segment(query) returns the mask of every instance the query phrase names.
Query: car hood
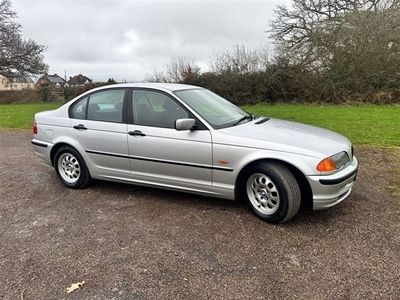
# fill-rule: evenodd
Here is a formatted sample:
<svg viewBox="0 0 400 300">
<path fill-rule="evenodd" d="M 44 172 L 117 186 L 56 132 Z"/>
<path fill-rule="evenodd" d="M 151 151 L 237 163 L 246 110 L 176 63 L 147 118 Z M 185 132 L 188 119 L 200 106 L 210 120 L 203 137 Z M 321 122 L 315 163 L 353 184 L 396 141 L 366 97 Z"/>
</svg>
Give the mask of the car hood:
<svg viewBox="0 0 400 300">
<path fill-rule="evenodd" d="M 276 119 L 269 119 L 263 123 L 257 124 L 262 119 L 260 118 L 253 121 L 224 129 L 218 130 L 221 134 L 213 141 L 228 144 L 259 148 L 295 153 L 318 157 L 322 155 L 329 156 L 337 153 L 343 151 L 349 152 L 351 147 L 350 141 L 345 137 L 335 132 L 325 129 L 300 123 Z"/>
</svg>

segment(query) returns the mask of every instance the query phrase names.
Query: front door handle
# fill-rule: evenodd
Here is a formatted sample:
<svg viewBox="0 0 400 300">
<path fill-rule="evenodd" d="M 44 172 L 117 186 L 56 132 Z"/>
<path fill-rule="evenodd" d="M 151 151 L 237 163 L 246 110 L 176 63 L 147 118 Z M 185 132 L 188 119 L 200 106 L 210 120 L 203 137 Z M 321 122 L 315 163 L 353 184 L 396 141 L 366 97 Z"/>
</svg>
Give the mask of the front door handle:
<svg viewBox="0 0 400 300">
<path fill-rule="evenodd" d="M 87 128 L 82 124 L 77 124 L 79 125 L 74 125 L 73 128 L 79 130 L 87 130 Z"/>
<path fill-rule="evenodd" d="M 133 131 L 129 131 L 128 134 L 132 136 L 146 136 L 146 134 L 145 134 L 139 130 L 135 130 Z"/>
</svg>

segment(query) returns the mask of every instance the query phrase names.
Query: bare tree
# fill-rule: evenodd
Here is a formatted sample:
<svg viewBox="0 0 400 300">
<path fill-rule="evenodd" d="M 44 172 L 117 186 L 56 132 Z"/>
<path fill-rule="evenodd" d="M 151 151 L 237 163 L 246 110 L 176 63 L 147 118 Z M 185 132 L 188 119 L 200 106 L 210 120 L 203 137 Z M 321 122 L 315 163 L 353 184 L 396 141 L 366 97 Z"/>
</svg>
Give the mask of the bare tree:
<svg viewBox="0 0 400 300">
<path fill-rule="evenodd" d="M 17 14 L 12 9 L 10 0 L 0 0 L 0 75 L 10 77 L 14 77 L 39 74 L 45 72 L 47 68 L 43 61 L 43 54 L 45 47 L 36 43 L 33 39 L 23 40 L 21 33 L 21 25 L 16 20 Z"/>
<path fill-rule="evenodd" d="M 268 48 L 264 47 L 260 49 L 250 49 L 243 45 L 235 45 L 231 51 L 226 50 L 220 53 L 215 53 L 211 58 L 209 63 L 211 71 L 215 73 L 220 74 L 226 72 L 241 74 L 253 73 L 264 70 L 266 66 L 269 62 L 269 53 Z"/>
<path fill-rule="evenodd" d="M 167 81 L 165 73 L 164 71 L 156 70 L 151 74 L 148 74 L 145 79 L 146 82 L 168 82 L 168 79 Z"/>
<path fill-rule="evenodd" d="M 292 64 L 302 66 L 303 70 L 314 73 L 303 72 L 297 76 L 303 76 L 317 78 L 316 86 L 323 90 L 322 94 L 331 95 L 334 99 L 338 94 L 349 95 L 372 93 L 389 88 L 398 88 L 400 84 L 400 29 L 400 0 L 293 0 L 291 9 L 280 5 L 275 12 L 277 17 L 271 24 L 271 34 L 277 44 L 280 55 Z"/>
<path fill-rule="evenodd" d="M 187 57 L 177 57 L 179 58 L 172 59 L 168 65 L 167 64 L 167 69 L 166 74 L 168 81 L 185 83 L 189 82 L 200 75 L 200 67 L 195 64 L 194 60 Z"/>
<path fill-rule="evenodd" d="M 154 73 L 146 78 L 146 81 L 155 82 L 168 82 L 185 83 L 189 83 L 200 75 L 200 67 L 191 59 L 187 57 L 183 57 L 174 58 L 170 60 L 166 67 L 166 71 L 154 71 Z"/>
<path fill-rule="evenodd" d="M 367 31 L 360 33 L 361 27 L 365 25 L 365 12 L 368 12 L 368 18 L 378 15 L 380 17 L 392 12 L 393 18 L 384 25 L 387 33 L 391 30 L 398 30 L 398 24 L 400 19 L 399 10 L 399 0 L 293 0 L 292 8 L 290 9 L 285 6 L 280 6 L 275 10 L 276 18 L 271 23 L 271 35 L 274 39 L 281 53 L 286 54 L 293 61 L 297 63 L 301 63 L 316 67 L 325 67 L 334 57 L 334 53 L 337 48 L 343 48 L 342 34 L 345 34 L 345 39 L 348 39 L 349 29 L 361 35 L 353 37 L 353 45 L 363 35 L 370 35 Z"/>
</svg>

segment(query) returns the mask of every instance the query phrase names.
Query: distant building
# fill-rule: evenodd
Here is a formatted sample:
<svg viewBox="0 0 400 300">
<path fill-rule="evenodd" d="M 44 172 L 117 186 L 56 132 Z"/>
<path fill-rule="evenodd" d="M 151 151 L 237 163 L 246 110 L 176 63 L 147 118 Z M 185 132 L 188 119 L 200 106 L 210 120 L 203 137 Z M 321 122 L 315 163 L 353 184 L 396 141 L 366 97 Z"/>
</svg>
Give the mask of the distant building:
<svg viewBox="0 0 400 300">
<path fill-rule="evenodd" d="M 17 90 L 28 89 L 32 89 L 35 87 L 34 83 L 30 77 L 25 76 L 11 77 L 7 77 L 0 75 L 0 90 Z"/>
<path fill-rule="evenodd" d="M 39 85 L 49 84 L 51 87 L 56 88 L 63 88 L 66 83 L 66 82 L 63 78 L 56 74 L 52 75 L 46 74 L 44 75 L 38 79 L 36 84 Z"/>
<path fill-rule="evenodd" d="M 80 74 L 72 77 L 67 81 L 67 85 L 71 87 L 84 86 L 90 84 L 92 81 L 93 80 L 81 74 Z"/>
</svg>

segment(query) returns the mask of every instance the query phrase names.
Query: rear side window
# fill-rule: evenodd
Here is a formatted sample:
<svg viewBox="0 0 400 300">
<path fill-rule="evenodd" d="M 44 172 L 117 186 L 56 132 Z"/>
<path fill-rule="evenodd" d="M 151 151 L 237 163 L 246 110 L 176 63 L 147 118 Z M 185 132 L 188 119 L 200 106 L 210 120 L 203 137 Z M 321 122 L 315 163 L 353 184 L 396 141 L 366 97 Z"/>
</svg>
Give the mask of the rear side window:
<svg viewBox="0 0 400 300">
<path fill-rule="evenodd" d="M 86 118 L 86 114 L 87 104 L 88 98 L 86 97 L 81 100 L 73 104 L 73 105 L 70 112 L 71 118 L 78 119 L 84 119 Z"/>
<path fill-rule="evenodd" d="M 108 91 L 103 91 L 90 95 L 89 102 L 87 110 L 87 119 L 90 120 L 112 122 L 117 122 L 121 123 L 123 114 L 123 105 L 125 90 L 106 90 Z"/>
</svg>

